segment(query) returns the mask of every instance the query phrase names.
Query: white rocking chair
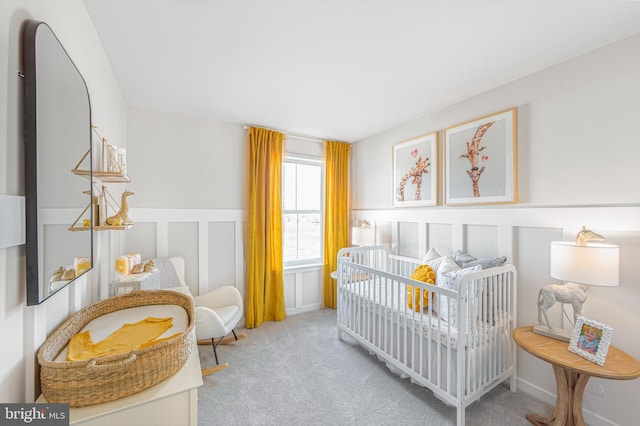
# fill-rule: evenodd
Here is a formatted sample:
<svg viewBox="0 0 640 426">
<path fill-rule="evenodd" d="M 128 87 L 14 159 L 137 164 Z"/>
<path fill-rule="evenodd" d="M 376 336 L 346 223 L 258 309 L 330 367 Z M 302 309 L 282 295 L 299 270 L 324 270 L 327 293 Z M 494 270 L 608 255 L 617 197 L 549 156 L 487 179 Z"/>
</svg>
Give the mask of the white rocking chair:
<svg viewBox="0 0 640 426">
<path fill-rule="evenodd" d="M 202 369 L 202 375 L 209 375 L 228 368 L 228 363 L 219 363 L 216 347 L 221 344 L 227 344 L 245 337 L 244 333 L 236 334 L 234 329 L 243 315 L 243 303 L 241 293 L 234 286 L 224 286 L 202 295 L 194 296 L 195 314 L 195 333 L 199 345 L 212 345 L 216 362 L 216 366 L 209 368 Z M 185 260 L 181 257 L 171 257 L 169 259 L 173 265 L 181 286 L 187 287 L 185 280 Z M 233 337 L 226 337 L 233 333 Z"/>
</svg>

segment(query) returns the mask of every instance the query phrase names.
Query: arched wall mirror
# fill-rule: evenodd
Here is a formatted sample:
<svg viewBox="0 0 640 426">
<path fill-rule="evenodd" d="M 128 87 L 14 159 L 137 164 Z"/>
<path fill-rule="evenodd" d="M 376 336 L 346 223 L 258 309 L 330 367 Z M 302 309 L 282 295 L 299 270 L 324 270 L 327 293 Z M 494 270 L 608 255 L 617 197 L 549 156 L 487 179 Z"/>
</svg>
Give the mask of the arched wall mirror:
<svg viewBox="0 0 640 426">
<path fill-rule="evenodd" d="M 49 26 L 43 22 L 27 21 L 23 28 L 24 124 L 25 152 L 27 305 L 35 305 L 42 302 L 88 271 L 93 266 L 93 226 L 90 209 L 82 229 L 70 226 L 74 218 L 88 206 L 93 198 L 91 168 L 91 110 L 87 87 L 83 78 Z M 87 152 L 83 166 L 88 172 L 83 178 L 71 172 Z"/>
</svg>

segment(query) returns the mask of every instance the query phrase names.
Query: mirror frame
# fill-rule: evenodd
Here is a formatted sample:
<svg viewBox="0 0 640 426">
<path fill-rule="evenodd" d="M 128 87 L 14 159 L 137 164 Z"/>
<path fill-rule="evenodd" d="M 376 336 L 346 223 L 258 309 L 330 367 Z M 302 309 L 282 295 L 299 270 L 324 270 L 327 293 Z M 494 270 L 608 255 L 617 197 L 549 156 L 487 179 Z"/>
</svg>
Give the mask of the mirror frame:
<svg viewBox="0 0 640 426">
<path fill-rule="evenodd" d="M 38 305 L 93 268 L 94 263 L 93 248 L 93 215 L 91 214 L 91 227 L 86 232 L 90 232 L 90 268 L 67 283 L 51 292 L 41 294 L 41 286 L 46 284 L 39 267 L 41 250 L 40 246 L 44 244 L 39 238 L 39 232 L 42 225 L 39 221 L 38 204 L 38 138 L 37 115 L 37 80 L 36 76 L 37 58 L 37 47 L 36 43 L 38 30 L 45 27 L 51 33 L 65 55 L 79 76 L 87 97 L 88 113 L 89 121 L 87 125 L 87 147 L 89 151 L 89 171 L 88 175 L 91 201 L 93 197 L 92 172 L 91 106 L 89 94 L 85 80 L 51 28 L 46 23 L 28 19 L 23 25 L 23 103 L 23 130 L 25 150 L 25 209 L 26 269 L 27 305 Z"/>
</svg>

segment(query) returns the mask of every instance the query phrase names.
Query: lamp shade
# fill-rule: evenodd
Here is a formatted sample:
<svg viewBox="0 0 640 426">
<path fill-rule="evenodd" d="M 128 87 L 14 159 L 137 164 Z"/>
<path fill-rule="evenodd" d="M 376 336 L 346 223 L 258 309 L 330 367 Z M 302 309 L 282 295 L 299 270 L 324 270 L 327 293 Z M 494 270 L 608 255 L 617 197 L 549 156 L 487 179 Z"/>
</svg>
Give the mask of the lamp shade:
<svg viewBox="0 0 640 426">
<path fill-rule="evenodd" d="M 372 246 L 376 244 L 375 233 L 375 228 L 371 227 L 352 227 L 352 244 L 358 246 Z"/>
<path fill-rule="evenodd" d="M 615 245 L 592 243 L 584 245 L 579 245 L 572 242 L 552 242 L 550 253 L 550 274 L 553 278 L 580 284 L 603 286 L 617 286 L 619 282 L 619 247 Z"/>
</svg>

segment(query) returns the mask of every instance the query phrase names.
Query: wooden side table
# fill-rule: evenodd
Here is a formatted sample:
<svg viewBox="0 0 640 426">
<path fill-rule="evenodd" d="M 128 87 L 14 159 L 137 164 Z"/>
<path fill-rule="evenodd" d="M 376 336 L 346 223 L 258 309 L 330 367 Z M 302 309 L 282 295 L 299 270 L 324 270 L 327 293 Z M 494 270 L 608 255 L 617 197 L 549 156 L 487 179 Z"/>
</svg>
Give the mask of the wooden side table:
<svg viewBox="0 0 640 426">
<path fill-rule="evenodd" d="M 555 376 L 557 388 L 557 395 L 556 404 L 553 412 L 548 418 L 534 413 L 527 414 L 526 418 L 534 425 L 545 425 L 550 424 L 572 426 L 583 426 L 584 422 L 582 410 L 583 393 L 590 376 L 618 380 L 630 380 L 640 377 L 640 362 L 626 353 L 610 345 L 604 366 L 600 366 L 568 350 L 568 343 L 533 333 L 533 326 L 525 326 L 513 330 L 512 335 L 517 345 L 536 357 L 552 364 Z"/>
</svg>

